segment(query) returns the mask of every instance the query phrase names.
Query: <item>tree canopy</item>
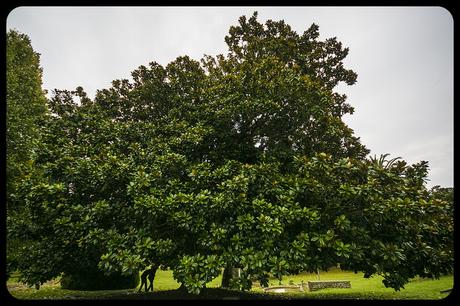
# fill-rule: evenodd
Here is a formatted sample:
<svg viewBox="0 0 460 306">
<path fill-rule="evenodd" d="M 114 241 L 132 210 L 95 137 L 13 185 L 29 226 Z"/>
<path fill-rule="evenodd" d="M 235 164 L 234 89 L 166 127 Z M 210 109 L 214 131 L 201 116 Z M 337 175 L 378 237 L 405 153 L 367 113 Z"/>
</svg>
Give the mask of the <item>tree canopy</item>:
<svg viewBox="0 0 460 306">
<path fill-rule="evenodd" d="M 400 159 L 389 160 L 366 157 L 369 152 L 343 121 L 342 116 L 354 112 L 344 96 L 333 91 L 339 81 L 352 85 L 358 74 L 343 67 L 343 60 L 349 52 L 334 38 L 319 41 L 318 26 L 313 25 L 300 36 L 282 21 L 258 23 L 256 12 L 248 19 L 243 15 L 225 38 L 229 51 L 227 55 L 205 56 L 199 62 L 183 55 L 164 67 L 154 62 L 132 71 L 132 80 L 114 80 L 110 88 L 99 90 L 92 101 L 80 86 L 74 91 L 56 90 L 48 103 L 51 113 L 43 126 L 43 139 L 34 162 L 41 175 L 22 180 L 21 189 L 28 216 L 9 227 L 13 237 L 34 241 L 22 250 L 22 260 L 18 265 L 24 281 L 32 284 L 45 281 L 63 272 L 69 274 L 85 269 L 100 269 L 107 272 L 133 273 L 153 263 L 172 269 L 175 278 L 191 292 L 197 293 L 224 268 L 241 267 L 241 276 L 232 280 L 230 286 L 245 290 L 250 289 L 255 280 L 266 286 L 270 275 L 279 276 L 328 268 L 340 262 L 341 268 L 364 272 L 366 277 L 376 274 L 382 275 L 386 286 L 398 289 L 416 275 L 435 277 L 453 270 L 453 236 L 452 202 L 425 187 L 428 166 L 424 161 L 410 166 Z"/>
</svg>

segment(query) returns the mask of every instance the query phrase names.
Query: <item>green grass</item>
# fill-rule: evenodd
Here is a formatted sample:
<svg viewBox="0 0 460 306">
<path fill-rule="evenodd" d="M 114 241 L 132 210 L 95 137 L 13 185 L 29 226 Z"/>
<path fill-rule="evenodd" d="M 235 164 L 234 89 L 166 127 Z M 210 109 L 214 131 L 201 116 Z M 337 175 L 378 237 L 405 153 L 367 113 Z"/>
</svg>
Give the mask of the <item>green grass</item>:
<svg viewBox="0 0 460 306">
<path fill-rule="evenodd" d="M 154 291 L 174 290 L 179 288 L 180 284 L 175 281 L 173 277 L 173 272 L 169 270 L 164 271 L 162 270 L 157 270 L 155 277 L 154 284 Z M 222 276 L 223 275 L 220 275 L 206 285 L 209 288 L 215 288 L 220 287 Z"/>
<path fill-rule="evenodd" d="M 253 289 L 249 292 L 244 293 L 239 291 L 220 289 L 221 275 L 209 283 L 201 296 L 191 295 L 177 290 L 180 285 L 172 278 L 172 271 L 157 270 L 154 285 L 154 292 L 144 293 L 138 293 L 137 289 L 116 290 L 82 291 L 61 289 L 58 279 L 47 283 L 38 290 L 24 286 L 17 282 L 17 275 L 12 275 L 7 284 L 12 296 L 19 299 L 198 299 L 218 299 L 227 298 L 232 299 L 236 298 L 243 299 L 295 299 L 299 298 L 320 299 L 401 299 L 433 300 L 445 298 L 448 294 L 439 291 L 453 287 L 453 276 L 444 276 L 437 280 L 416 278 L 399 291 L 384 287 L 381 277 L 376 276 L 368 279 L 363 278 L 363 274 L 332 269 L 327 272 L 320 272 L 320 280 L 347 280 L 351 282 L 351 288 L 343 289 L 326 289 L 310 292 L 264 293 L 258 284 L 254 284 Z M 309 280 L 317 280 L 317 274 L 304 274 L 284 277 L 281 285 L 288 285 L 289 283 L 300 284 L 303 279 L 304 283 Z M 270 286 L 279 286 L 279 279 L 270 279 Z"/>
<path fill-rule="evenodd" d="M 382 282 L 383 278 L 379 276 L 375 276 L 368 279 L 364 278 L 362 273 L 355 273 L 334 268 L 326 272 L 320 272 L 320 280 L 348 280 L 351 284 L 351 288 L 343 289 L 325 289 L 309 292 L 291 292 L 285 294 L 294 297 L 302 297 L 326 299 L 418 299 L 422 300 L 441 299 L 449 295 L 446 293 L 440 293 L 441 290 L 449 289 L 453 287 L 453 276 L 443 276 L 438 280 L 415 278 L 402 289 L 399 291 L 385 287 Z M 310 280 L 318 280 L 317 275 L 313 273 L 311 274 L 302 274 L 285 277 L 282 281 L 282 285 L 288 285 L 291 280 L 296 284 L 300 284 L 302 280 L 305 282 Z M 280 282 L 277 280 L 270 280 L 270 286 L 277 286 Z M 262 288 L 255 287 L 252 291 L 261 292 Z"/>
</svg>

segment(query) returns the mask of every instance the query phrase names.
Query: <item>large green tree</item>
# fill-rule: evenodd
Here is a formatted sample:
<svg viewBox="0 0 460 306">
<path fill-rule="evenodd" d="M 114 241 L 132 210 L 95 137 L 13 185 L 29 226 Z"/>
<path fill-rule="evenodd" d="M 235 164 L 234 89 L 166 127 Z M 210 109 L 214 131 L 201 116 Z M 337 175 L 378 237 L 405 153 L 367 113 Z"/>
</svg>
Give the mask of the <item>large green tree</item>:
<svg viewBox="0 0 460 306">
<path fill-rule="evenodd" d="M 34 237 L 36 244 L 24 250 L 21 268 L 25 282 L 42 282 L 62 272 L 69 273 L 95 266 L 108 273 L 114 272 L 133 273 L 153 263 L 172 268 L 175 278 L 191 292 L 197 293 L 224 269 L 241 268 L 241 277 L 226 280 L 225 285 L 247 290 L 255 280 L 266 286 L 269 277 L 327 268 L 338 263 L 344 268 L 365 272 L 366 277 L 376 274 L 382 275 L 386 286 L 398 289 L 415 275 L 436 277 L 452 270 L 452 227 L 442 225 L 452 221 L 452 203 L 430 194 L 424 185 L 428 169 L 425 162 L 408 166 L 404 161 L 366 158 L 368 151 L 340 117 L 353 111 L 343 96 L 332 91 L 338 82 L 355 83 L 357 75 L 352 71 L 345 69 L 342 61 L 349 51 L 335 39 L 319 40 L 318 27 L 314 24 L 300 36 L 282 21 L 260 24 L 255 14 L 248 19 L 241 17 L 237 26 L 232 26 L 226 39 L 229 49 L 228 55 L 206 56 L 199 62 L 182 55 L 165 67 L 155 63 L 141 66 L 132 73 L 132 80 L 115 80 L 110 88 L 98 91 L 94 100 L 89 99 L 81 87 L 73 91 L 56 91 L 49 104 L 52 114 L 44 126 L 45 132 L 37 163 L 43 174 L 39 181 L 23 180 L 22 191 L 29 214 L 27 222 L 15 224 L 12 231 L 18 235 Z"/>
</svg>

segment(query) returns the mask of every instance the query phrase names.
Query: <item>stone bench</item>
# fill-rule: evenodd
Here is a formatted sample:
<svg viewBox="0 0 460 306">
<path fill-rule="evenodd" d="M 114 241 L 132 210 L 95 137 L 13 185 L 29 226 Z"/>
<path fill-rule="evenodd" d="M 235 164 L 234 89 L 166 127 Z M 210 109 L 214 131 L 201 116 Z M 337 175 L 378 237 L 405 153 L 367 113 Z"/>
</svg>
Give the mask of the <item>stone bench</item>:
<svg viewBox="0 0 460 306">
<path fill-rule="evenodd" d="M 323 281 L 308 281 L 307 283 L 307 287 L 309 291 L 313 291 L 328 288 L 351 288 L 351 284 L 350 281 L 340 281 L 330 280 L 327 280 Z"/>
</svg>

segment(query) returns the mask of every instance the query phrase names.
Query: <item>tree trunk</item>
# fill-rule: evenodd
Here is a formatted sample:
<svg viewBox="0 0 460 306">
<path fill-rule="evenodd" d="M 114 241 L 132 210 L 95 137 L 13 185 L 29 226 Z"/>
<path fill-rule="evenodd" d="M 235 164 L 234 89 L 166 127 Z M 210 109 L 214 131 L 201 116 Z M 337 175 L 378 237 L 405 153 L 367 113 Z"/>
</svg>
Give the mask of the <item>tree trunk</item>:
<svg viewBox="0 0 460 306">
<path fill-rule="evenodd" d="M 230 283 L 231 279 L 235 278 L 239 278 L 241 273 L 239 268 L 235 268 L 235 267 L 228 263 L 227 264 L 224 270 L 222 278 L 221 288 L 230 288 Z"/>
<path fill-rule="evenodd" d="M 233 268 L 228 262 L 224 270 L 222 278 L 221 287 L 224 288 L 229 288 L 230 284 L 230 279 L 231 281 Z"/>
</svg>

